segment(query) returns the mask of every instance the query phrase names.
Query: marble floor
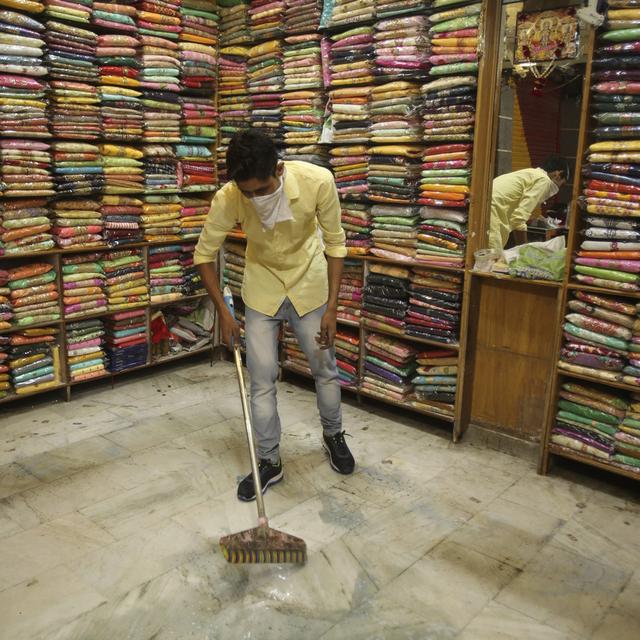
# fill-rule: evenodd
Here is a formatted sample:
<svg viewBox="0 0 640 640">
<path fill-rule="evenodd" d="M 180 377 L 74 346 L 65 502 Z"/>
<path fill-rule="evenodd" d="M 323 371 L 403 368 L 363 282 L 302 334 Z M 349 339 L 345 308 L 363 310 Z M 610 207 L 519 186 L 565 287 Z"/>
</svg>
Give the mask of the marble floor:
<svg viewBox="0 0 640 640">
<path fill-rule="evenodd" d="M 539 477 L 528 461 L 468 444 L 450 445 L 447 430 L 406 414 L 397 415 L 377 404 L 344 403 L 345 424 L 358 465 L 356 474 L 344 478 L 331 470 L 321 449 L 313 394 L 306 388 L 281 382 L 279 393 L 282 420 L 285 481 L 265 494 L 272 526 L 305 538 L 310 553 L 306 566 L 228 566 L 217 547 L 218 536 L 255 525 L 254 507 L 235 500 L 236 481 L 248 468 L 234 372 L 230 364 L 199 361 L 119 379 L 115 389 L 105 384 L 75 390 L 71 403 L 54 400 L 2 407 L 0 417 L 0 639 L 5 640 L 204 640 L 245 639 L 402 640 L 406 639 L 517 640 L 637 640 L 640 636 L 640 503 L 636 486 L 604 475 L 594 477 L 577 466 L 556 468 L 553 477 Z"/>
</svg>

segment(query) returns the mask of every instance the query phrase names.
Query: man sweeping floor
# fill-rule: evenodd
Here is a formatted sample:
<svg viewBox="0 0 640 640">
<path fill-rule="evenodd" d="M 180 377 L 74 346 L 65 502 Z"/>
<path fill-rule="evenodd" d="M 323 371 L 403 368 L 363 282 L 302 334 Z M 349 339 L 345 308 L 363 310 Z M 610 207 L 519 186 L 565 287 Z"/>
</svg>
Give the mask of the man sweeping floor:
<svg viewBox="0 0 640 640">
<path fill-rule="evenodd" d="M 245 130 L 232 137 L 227 153 L 227 173 L 230 181 L 215 196 L 194 255 L 204 284 L 218 311 L 223 342 L 228 345 L 239 338 L 239 327 L 224 303 L 215 262 L 219 250 L 229 232 L 238 222 L 247 236 L 246 263 L 242 294 L 245 305 L 245 332 L 251 395 L 251 411 L 257 442 L 260 475 L 263 491 L 285 477 L 279 449 L 281 428 L 276 399 L 276 383 L 278 372 L 278 335 L 281 322 L 287 320 L 307 358 L 314 377 L 324 445 L 332 468 L 342 474 L 351 474 L 356 463 L 345 441 L 342 426 L 341 395 L 334 348 L 338 294 L 346 250 L 345 235 L 340 223 L 340 205 L 332 174 L 327 170 L 308 163 L 279 161 L 272 139 L 257 131 Z M 250 473 L 238 484 L 238 499 L 246 501 L 255 500 L 254 480 Z"/>
</svg>

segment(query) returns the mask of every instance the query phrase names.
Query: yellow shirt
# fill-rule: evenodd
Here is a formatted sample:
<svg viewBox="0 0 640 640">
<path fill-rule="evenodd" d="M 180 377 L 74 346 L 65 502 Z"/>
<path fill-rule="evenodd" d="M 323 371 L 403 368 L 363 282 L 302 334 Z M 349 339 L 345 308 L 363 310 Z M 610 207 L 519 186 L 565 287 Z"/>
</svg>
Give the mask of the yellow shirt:
<svg viewBox="0 0 640 640">
<path fill-rule="evenodd" d="M 511 231 L 517 230 L 522 231 L 526 230 L 528 222 L 536 208 L 544 201 L 553 185 L 552 181 L 544 170 L 539 168 L 528 168 L 499 176 L 493 180 L 489 243 L 490 248 L 501 252 L 508 240 Z"/>
<path fill-rule="evenodd" d="M 287 161 L 284 191 L 289 201 L 294 220 L 277 223 L 271 231 L 264 229 L 249 198 L 245 197 L 233 182 L 227 183 L 215 196 L 194 254 L 194 264 L 213 262 L 229 231 L 239 222 L 247 237 L 246 265 L 242 291 L 243 300 L 248 307 L 266 315 L 273 316 L 287 297 L 301 317 L 326 303 L 328 298 L 328 280 L 326 256 L 341 258 L 347 255 L 344 232 L 341 226 L 341 211 L 337 192 L 332 174 L 328 170 L 305 162 Z M 320 229 L 325 247 L 323 252 L 318 234 Z"/>
</svg>

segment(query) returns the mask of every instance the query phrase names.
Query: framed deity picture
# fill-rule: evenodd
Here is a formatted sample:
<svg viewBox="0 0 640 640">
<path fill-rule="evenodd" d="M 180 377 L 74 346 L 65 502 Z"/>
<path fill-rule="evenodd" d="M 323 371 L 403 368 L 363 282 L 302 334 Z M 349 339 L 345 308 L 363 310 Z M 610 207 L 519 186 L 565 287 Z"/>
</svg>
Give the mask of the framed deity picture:
<svg viewBox="0 0 640 640">
<path fill-rule="evenodd" d="M 515 63 L 520 64 L 530 62 L 546 62 L 576 58 L 579 50 L 579 25 L 574 6 L 568 8 L 531 12 L 520 12 L 517 17 L 516 32 Z"/>
</svg>

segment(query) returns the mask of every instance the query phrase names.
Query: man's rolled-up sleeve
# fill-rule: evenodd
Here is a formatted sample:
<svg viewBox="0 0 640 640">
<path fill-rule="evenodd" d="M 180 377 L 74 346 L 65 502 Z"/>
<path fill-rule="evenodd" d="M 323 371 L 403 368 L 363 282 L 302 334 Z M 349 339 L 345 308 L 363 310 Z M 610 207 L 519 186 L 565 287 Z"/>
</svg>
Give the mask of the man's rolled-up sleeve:
<svg viewBox="0 0 640 640">
<path fill-rule="evenodd" d="M 215 262 L 218 253 L 228 234 L 233 228 L 237 222 L 237 215 L 234 207 L 230 206 L 224 190 L 220 190 L 215 196 L 213 200 L 202 231 L 194 252 L 194 264 L 197 265 L 207 263 Z"/>
<path fill-rule="evenodd" d="M 341 209 L 337 190 L 332 176 L 329 175 L 327 179 L 322 181 L 318 188 L 317 218 L 325 248 L 325 254 L 330 257 L 341 258 L 347 256 L 346 241 L 345 233 L 341 226 Z"/>
</svg>

